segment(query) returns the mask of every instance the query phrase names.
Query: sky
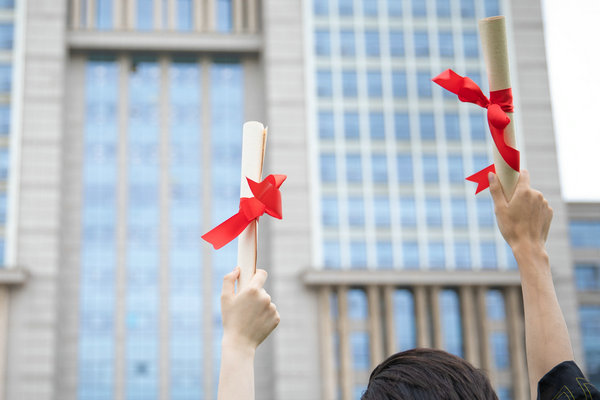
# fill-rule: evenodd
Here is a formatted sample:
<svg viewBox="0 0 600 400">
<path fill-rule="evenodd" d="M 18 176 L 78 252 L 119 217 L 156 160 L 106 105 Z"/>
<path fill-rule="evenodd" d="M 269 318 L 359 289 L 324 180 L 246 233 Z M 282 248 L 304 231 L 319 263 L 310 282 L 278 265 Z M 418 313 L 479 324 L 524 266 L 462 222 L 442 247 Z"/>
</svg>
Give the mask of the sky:
<svg viewBox="0 0 600 400">
<path fill-rule="evenodd" d="M 543 0 L 546 40 L 546 46 L 552 102 L 563 198 L 568 201 L 600 201 L 600 173 L 597 172 L 600 155 L 600 121 L 595 122 L 600 113 L 600 0 Z"/>
</svg>

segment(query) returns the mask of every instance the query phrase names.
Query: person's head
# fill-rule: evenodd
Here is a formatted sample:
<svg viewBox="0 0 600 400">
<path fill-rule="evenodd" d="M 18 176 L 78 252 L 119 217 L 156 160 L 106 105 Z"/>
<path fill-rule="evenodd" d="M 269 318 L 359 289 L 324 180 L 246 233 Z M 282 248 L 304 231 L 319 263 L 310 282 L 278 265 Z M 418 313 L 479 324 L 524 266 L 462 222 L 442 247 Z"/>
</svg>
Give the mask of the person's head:
<svg viewBox="0 0 600 400">
<path fill-rule="evenodd" d="M 475 368 L 465 360 L 440 350 L 428 349 L 413 349 L 392 355 L 375 368 L 371 374 L 368 387 L 360 400 L 465 400 L 494 400 L 498 399 L 485 373 Z"/>
</svg>

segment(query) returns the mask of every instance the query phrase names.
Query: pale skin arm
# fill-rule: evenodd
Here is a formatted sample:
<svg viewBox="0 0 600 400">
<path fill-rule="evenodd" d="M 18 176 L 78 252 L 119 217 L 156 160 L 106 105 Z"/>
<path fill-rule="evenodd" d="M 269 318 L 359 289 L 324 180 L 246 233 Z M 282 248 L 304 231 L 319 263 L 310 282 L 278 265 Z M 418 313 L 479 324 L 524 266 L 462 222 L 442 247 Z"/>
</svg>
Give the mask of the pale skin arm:
<svg viewBox="0 0 600 400">
<path fill-rule="evenodd" d="M 493 174 L 489 173 L 490 189 L 495 206 L 495 211 L 499 228 L 503 236 L 512 249 L 518 264 L 521 278 L 524 306 L 527 362 L 529 375 L 531 398 L 535 399 L 537 395 L 537 385 L 540 379 L 556 365 L 574 358 L 568 331 L 556 294 L 552 278 L 549 260 L 545 245 L 553 213 L 547 201 L 540 192 L 530 188 L 529 173 L 523 169 L 520 175 L 515 192 L 511 200 L 507 201 L 497 177 Z"/>
<path fill-rule="evenodd" d="M 266 271 L 258 269 L 247 287 L 235 294 L 235 282 L 239 276 L 240 270 L 237 268 L 224 278 L 221 300 L 224 333 L 222 341 L 221 367 L 218 391 L 218 400 L 254 400 L 255 396 L 254 387 L 254 357 L 256 349 L 275 328 L 279 324 L 280 318 L 275 306 L 263 286 L 267 276 Z"/>
</svg>

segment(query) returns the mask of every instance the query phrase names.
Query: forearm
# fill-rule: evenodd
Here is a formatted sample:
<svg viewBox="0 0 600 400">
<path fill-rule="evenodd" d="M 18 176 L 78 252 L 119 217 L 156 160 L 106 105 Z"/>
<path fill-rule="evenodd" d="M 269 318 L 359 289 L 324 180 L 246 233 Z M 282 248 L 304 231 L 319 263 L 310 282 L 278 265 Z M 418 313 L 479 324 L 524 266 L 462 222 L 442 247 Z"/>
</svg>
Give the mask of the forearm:
<svg viewBox="0 0 600 400">
<path fill-rule="evenodd" d="M 255 396 L 254 387 L 254 360 L 255 350 L 247 346 L 243 346 L 238 343 L 232 342 L 224 338 L 222 348 L 220 375 L 218 391 L 218 400 L 254 400 Z"/>
<path fill-rule="evenodd" d="M 532 398 L 535 398 L 537 391 L 537 382 L 556 365 L 564 361 L 573 359 L 571 344 L 566 324 L 556 296 L 547 253 L 544 245 L 524 243 L 513 247 L 514 252 L 521 274 L 525 319 L 525 325 L 527 356 L 527 360 Z"/>
</svg>

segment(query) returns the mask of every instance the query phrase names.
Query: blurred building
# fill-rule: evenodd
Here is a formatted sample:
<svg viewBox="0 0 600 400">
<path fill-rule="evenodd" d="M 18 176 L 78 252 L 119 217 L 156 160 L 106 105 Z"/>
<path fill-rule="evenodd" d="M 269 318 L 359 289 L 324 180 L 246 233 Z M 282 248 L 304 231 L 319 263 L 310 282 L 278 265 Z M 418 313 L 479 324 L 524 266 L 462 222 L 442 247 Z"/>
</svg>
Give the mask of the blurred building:
<svg viewBox="0 0 600 400">
<path fill-rule="evenodd" d="M 0 152 L 10 144 L 11 168 L 0 174 L 0 193 L 5 193 L 2 178 L 9 181 L 5 268 L 0 273 L 0 400 L 213 399 L 216 395 L 221 334 L 219 299 L 222 276 L 236 264 L 236 243 L 215 252 L 199 235 L 229 217 L 238 207 L 242 122 L 255 119 L 270 125 L 265 173 L 285 173 L 283 222 L 262 218 L 259 264 L 270 270 L 269 289 L 283 317 L 278 330 L 261 346 L 256 364 L 257 399 L 352 399 L 360 396 L 372 367 L 390 353 L 418 346 L 439 347 L 459 355 L 488 371 L 501 399 L 528 398 L 520 288 L 515 261 L 496 228 L 489 193 L 477 195 L 464 177 L 491 163 L 491 145 L 482 108 L 458 102 L 429 81 L 447 67 L 469 76 L 488 91 L 477 31 L 477 20 L 490 15 L 507 15 L 519 147 L 536 187 L 545 193 L 556 213 L 548 244 L 555 280 L 579 361 L 597 375 L 598 302 L 585 276 L 598 277 L 598 262 L 582 256 L 574 284 L 567 208 L 561 199 L 546 68 L 541 12 L 538 0 L 43 0 L 0 3 L 0 62 L 13 62 L 12 130 L 4 139 L 0 113 Z M 14 52 L 1 46 L 14 30 L 18 34 Z M 579 258 L 580 251 L 572 225 L 573 255 Z M 0 93 L 0 111 L 9 98 Z"/>
</svg>

